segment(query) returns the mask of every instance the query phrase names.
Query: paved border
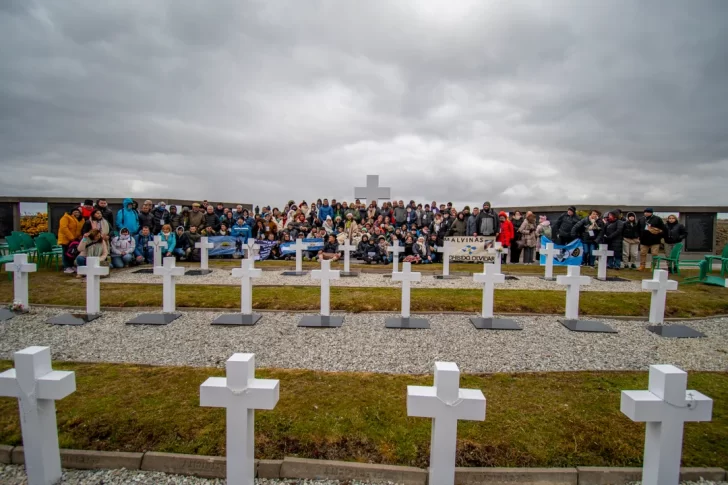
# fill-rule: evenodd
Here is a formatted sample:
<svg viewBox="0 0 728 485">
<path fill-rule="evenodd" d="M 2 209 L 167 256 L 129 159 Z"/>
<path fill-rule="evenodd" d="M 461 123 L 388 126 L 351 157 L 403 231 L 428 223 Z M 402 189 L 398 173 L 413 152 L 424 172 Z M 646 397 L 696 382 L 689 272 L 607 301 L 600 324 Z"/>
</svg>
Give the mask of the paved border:
<svg viewBox="0 0 728 485">
<path fill-rule="evenodd" d="M 151 452 L 139 453 L 60 449 L 61 463 L 64 468 L 79 469 L 119 469 L 153 471 L 210 478 L 225 478 L 226 468 L 226 457 Z M 642 468 L 599 467 L 551 468 L 500 468 L 458 467 L 456 471 L 455 485 L 471 485 L 485 483 L 492 485 L 520 484 L 525 485 L 622 485 L 641 479 Z M 427 470 L 414 467 L 309 459 L 287 457 L 282 460 L 255 460 L 258 478 L 365 480 L 376 483 L 389 481 L 407 485 L 427 485 Z M 722 481 L 727 479 L 726 469 L 718 468 L 681 468 L 681 481 L 698 481 L 702 478 L 711 481 Z M 24 464 L 24 451 L 22 446 L 0 445 L 0 464 Z"/>
</svg>

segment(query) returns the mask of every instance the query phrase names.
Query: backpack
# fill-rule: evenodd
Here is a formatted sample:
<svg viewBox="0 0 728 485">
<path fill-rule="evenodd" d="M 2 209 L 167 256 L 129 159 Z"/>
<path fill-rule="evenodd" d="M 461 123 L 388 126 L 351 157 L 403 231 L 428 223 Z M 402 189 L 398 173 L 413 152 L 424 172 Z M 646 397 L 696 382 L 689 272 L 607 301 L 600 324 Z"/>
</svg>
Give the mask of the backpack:
<svg viewBox="0 0 728 485">
<path fill-rule="evenodd" d="M 552 229 L 550 225 L 548 226 L 543 226 L 543 235 L 547 237 L 547 238 L 551 240 L 552 238 Z"/>
<path fill-rule="evenodd" d="M 79 241 L 72 241 L 68 246 L 68 248 L 66 252 L 66 256 L 71 259 L 75 259 L 78 255 L 79 253 L 78 249 L 79 243 Z"/>
</svg>

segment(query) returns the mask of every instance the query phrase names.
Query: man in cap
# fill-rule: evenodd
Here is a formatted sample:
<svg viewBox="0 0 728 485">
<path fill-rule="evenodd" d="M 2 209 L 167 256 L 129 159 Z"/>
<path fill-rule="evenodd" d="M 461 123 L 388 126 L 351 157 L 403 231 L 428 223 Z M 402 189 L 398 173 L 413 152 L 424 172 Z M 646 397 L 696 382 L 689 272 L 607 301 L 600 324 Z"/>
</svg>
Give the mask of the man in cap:
<svg viewBox="0 0 728 485">
<path fill-rule="evenodd" d="M 500 231 L 500 222 L 498 216 L 492 208 L 490 202 L 486 201 L 483 205 L 483 208 L 478 215 L 476 219 L 476 232 L 472 235 L 479 236 L 497 236 Z"/>
<path fill-rule="evenodd" d="M 659 253 L 660 243 L 665 230 L 665 225 L 663 221 L 660 217 L 654 215 L 653 209 L 649 207 L 644 209 L 644 216 L 639 221 L 638 225 L 640 233 L 640 271 L 644 270 L 647 262 L 647 254 L 650 253 L 654 259 Z"/>
<path fill-rule="evenodd" d="M 197 228 L 203 227 L 205 219 L 205 213 L 201 209 L 201 204 L 197 202 L 192 204 L 192 210 L 189 214 L 189 227 L 194 226 Z"/>
</svg>

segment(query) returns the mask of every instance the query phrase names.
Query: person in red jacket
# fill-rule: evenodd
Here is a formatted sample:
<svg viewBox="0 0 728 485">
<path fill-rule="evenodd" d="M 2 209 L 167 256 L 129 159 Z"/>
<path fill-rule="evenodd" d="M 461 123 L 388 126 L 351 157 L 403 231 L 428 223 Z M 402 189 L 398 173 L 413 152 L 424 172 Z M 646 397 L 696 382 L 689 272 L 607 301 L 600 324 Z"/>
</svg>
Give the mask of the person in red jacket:
<svg viewBox="0 0 728 485">
<path fill-rule="evenodd" d="M 502 210 L 499 214 L 499 219 L 500 223 L 499 228 L 499 233 L 496 240 L 501 243 L 503 247 L 509 247 L 511 243 L 515 236 L 514 227 L 510 220 L 508 219 L 508 215 Z M 508 261 L 505 254 L 502 254 L 501 257 L 504 264 Z"/>
</svg>

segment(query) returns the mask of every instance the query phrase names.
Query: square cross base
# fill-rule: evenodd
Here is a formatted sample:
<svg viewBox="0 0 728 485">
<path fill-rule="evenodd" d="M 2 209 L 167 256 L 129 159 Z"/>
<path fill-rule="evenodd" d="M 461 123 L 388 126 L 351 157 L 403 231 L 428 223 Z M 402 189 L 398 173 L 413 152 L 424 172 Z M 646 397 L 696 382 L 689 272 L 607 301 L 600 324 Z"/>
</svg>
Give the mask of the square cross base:
<svg viewBox="0 0 728 485">
<path fill-rule="evenodd" d="M 6 321 L 13 318 L 16 314 L 16 313 L 12 311 L 5 308 L 1 308 L 3 309 L 0 309 L 0 322 Z"/>
<path fill-rule="evenodd" d="M 145 268 L 143 269 L 139 269 L 132 272 L 135 274 L 153 274 L 153 268 Z"/>
<path fill-rule="evenodd" d="M 699 338 L 706 337 L 706 335 L 685 325 L 669 325 L 665 326 L 659 325 L 654 326 L 648 326 L 647 329 L 651 332 L 663 337 L 672 338 Z"/>
<path fill-rule="evenodd" d="M 448 279 L 446 280 L 455 279 L 459 279 L 460 277 L 461 276 L 451 275 L 434 275 L 434 278 L 437 279 Z"/>
<path fill-rule="evenodd" d="M 284 276 L 304 276 L 308 274 L 308 271 L 303 271 L 299 272 L 295 271 L 283 271 L 285 272 L 281 273 Z"/>
<path fill-rule="evenodd" d="M 235 314 L 226 314 L 222 315 L 213 321 L 211 325 L 221 325 L 244 326 L 251 326 L 256 324 L 262 317 L 262 315 L 253 313 L 251 314 L 242 314 L 239 313 Z"/>
<path fill-rule="evenodd" d="M 146 314 L 141 314 L 126 323 L 129 325 L 167 325 L 181 316 L 181 313 L 156 313 L 152 314 L 148 313 Z"/>
<path fill-rule="evenodd" d="M 340 327 L 343 325 L 344 317 L 337 317 L 317 315 L 304 315 L 299 322 L 298 327 L 332 328 Z"/>
<path fill-rule="evenodd" d="M 474 317 L 469 319 L 470 321 L 476 329 L 497 330 L 522 330 L 522 327 L 518 325 L 513 319 L 490 318 Z"/>
<path fill-rule="evenodd" d="M 385 320 L 385 328 L 404 329 L 430 329 L 430 324 L 427 319 L 419 318 L 390 317 Z"/>
<path fill-rule="evenodd" d="M 100 317 L 102 314 L 83 314 L 80 313 L 76 314 L 63 314 L 55 316 L 51 318 L 47 321 L 48 324 L 59 325 L 83 325 L 92 321 Z"/>
<path fill-rule="evenodd" d="M 187 276 L 201 276 L 209 274 L 213 272 L 212 270 L 208 269 L 197 269 L 193 270 L 185 271 L 184 275 Z"/>
<path fill-rule="evenodd" d="M 601 333 L 619 333 L 609 326 L 599 321 L 575 320 L 560 319 L 559 322 L 571 331 L 578 332 Z"/>
<path fill-rule="evenodd" d="M 341 271 L 340 273 L 340 277 L 358 277 L 360 273 L 358 272 L 353 272 L 351 271 L 347 272 Z"/>
<path fill-rule="evenodd" d="M 615 276 L 608 276 L 604 279 L 598 278 L 594 278 L 599 281 L 614 282 L 628 282 L 629 280 L 627 279 Z"/>
</svg>

